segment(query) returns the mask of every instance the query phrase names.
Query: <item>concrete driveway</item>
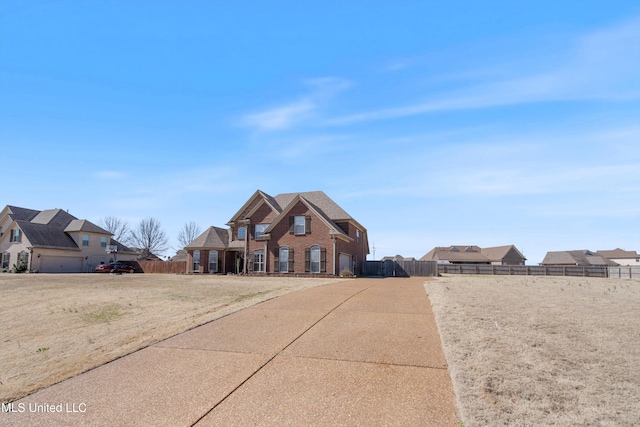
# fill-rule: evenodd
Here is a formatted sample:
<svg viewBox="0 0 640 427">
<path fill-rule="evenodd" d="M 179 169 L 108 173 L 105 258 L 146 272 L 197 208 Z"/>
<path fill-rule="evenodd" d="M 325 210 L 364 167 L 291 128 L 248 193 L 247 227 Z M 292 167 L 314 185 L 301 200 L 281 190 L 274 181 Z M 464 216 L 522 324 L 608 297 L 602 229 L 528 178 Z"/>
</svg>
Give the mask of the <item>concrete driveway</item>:
<svg viewBox="0 0 640 427">
<path fill-rule="evenodd" d="M 0 417 L 0 425 L 13 426 L 248 426 L 459 426 L 454 393 L 430 304 L 423 285 L 424 278 L 388 279 L 357 279 L 309 289 L 269 300 L 168 339 L 31 395 L 4 407 Z"/>
</svg>

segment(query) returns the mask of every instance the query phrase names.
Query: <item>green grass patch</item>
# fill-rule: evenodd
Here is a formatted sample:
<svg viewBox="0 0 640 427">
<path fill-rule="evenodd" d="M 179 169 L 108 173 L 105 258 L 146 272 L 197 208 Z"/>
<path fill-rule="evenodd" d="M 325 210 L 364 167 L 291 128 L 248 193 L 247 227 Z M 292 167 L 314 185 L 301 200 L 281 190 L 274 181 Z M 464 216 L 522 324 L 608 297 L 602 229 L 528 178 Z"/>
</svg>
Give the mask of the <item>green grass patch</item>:
<svg viewBox="0 0 640 427">
<path fill-rule="evenodd" d="M 104 306 L 97 309 L 94 309 L 83 314 L 82 319 L 88 323 L 94 324 L 103 323 L 108 323 L 121 317 L 125 314 L 124 307 L 118 304 L 109 304 L 111 305 Z"/>
</svg>

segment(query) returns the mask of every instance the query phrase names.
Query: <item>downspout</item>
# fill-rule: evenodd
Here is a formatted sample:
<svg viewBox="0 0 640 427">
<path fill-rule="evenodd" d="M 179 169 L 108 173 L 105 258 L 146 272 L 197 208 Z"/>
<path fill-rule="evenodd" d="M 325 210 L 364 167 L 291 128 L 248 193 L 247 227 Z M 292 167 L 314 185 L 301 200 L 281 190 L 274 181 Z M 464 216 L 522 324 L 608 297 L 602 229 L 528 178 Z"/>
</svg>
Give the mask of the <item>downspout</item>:
<svg viewBox="0 0 640 427">
<path fill-rule="evenodd" d="M 336 240 L 336 236 L 334 235 L 332 236 L 333 244 L 333 254 L 334 258 L 333 267 L 333 275 L 336 276 L 336 255 L 337 257 L 336 251 L 337 247 Z"/>
<path fill-rule="evenodd" d="M 247 253 L 248 247 L 247 249 L 248 241 L 248 237 L 250 230 L 250 224 L 244 224 L 245 227 L 244 248 L 243 273 L 247 274 L 248 257 Z"/>
<path fill-rule="evenodd" d="M 264 243 L 264 271 L 265 275 L 267 273 L 268 263 L 268 257 L 267 244 L 267 240 L 265 240 Z"/>
</svg>

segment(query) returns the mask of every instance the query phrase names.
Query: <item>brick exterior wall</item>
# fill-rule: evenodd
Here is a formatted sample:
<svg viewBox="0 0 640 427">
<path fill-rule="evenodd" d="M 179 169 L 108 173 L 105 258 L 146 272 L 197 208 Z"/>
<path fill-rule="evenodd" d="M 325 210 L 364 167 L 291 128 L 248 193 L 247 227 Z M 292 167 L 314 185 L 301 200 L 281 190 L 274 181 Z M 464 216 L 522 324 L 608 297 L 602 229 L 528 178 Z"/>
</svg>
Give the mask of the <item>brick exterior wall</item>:
<svg viewBox="0 0 640 427">
<path fill-rule="evenodd" d="M 256 240 L 251 232 L 247 244 L 247 262 L 251 264 L 249 270 L 253 268 L 254 250 L 264 250 L 266 241 L 265 267 L 266 273 L 280 273 L 275 264 L 275 259 L 279 257 L 279 248 L 286 247 L 293 251 L 293 273 L 307 273 L 306 251 L 313 246 L 317 246 L 324 250 L 326 263 L 324 274 L 339 274 L 339 253 L 348 254 L 355 263 L 355 273 L 360 275 L 362 262 L 365 258 L 364 231 L 360 231 L 359 241 L 357 241 L 356 228 L 353 224 L 347 223 L 338 224 L 354 240 L 349 243 L 339 238 L 332 239 L 328 225 L 302 202 L 298 202 L 289 212 L 287 216 L 304 216 L 310 218 L 308 232 L 303 235 L 292 234 L 289 218 L 283 219 L 270 231 L 270 240 Z M 271 222 L 276 215 L 267 205 L 263 205 L 250 217 L 251 225 Z"/>
<path fill-rule="evenodd" d="M 343 237 L 335 237 L 330 234 L 332 228 L 300 200 L 288 212 L 286 217 L 281 219 L 270 232 L 267 239 L 255 239 L 255 224 L 271 224 L 278 215 L 262 198 L 257 197 L 238 214 L 234 218 L 246 218 L 251 213 L 249 220 L 238 220 L 230 224 L 232 242 L 246 242 L 246 249 L 219 251 L 219 272 L 226 273 L 274 274 L 286 276 L 287 274 L 302 275 L 338 275 L 340 271 L 340 254 L 348 254 L 351 260 L 350 267 L 354 266 L 354 273 L 359 276 L 362 271 L 362 264 L 366 257 L 366 236 L 364 230 L 358 230 L 353 222 L 347 221 L 336 223 L 353 241 L 345 241 Z M 310 273 L 307 258 L 307 251 L 314 246 L 320 247 L 322 259 L 320 273 Z M 274 261 L 279 260 L 279 249 L 285 247 L 289 249 L 290 262 L 287 266 L 288 272 L 282 273 Z M 305 235 L 294 235 L 290 217 L 303 216 L 309 219 L 305 223 Z M 264 272 L 253 271 L 254 251 L 264 250 Z M 208 250 L 201 250 L 200 273 L 208 273 Z M 187 273 L 193 273 L 192 266 L 193 251 L 189 250 L 187 256 Z M 236 257 L 245 256 L 244 266 L 237 270 L 236 265 Z M 238 230 L 241 226 L 246 228 L 246 239 L 238 239 Z M 223 266 L 223 256 L 225 261 Z"/>
</svg>

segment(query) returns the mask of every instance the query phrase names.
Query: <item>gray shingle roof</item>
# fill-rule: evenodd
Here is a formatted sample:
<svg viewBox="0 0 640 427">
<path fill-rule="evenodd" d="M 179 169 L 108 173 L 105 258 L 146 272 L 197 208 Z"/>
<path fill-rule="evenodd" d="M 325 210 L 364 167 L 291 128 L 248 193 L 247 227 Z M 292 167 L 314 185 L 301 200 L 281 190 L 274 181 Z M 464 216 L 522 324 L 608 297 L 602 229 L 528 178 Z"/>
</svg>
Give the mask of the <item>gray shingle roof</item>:
<svg viewBox="0 0 640 427">
<path fill-rule="evenodd" d="M 116 240 L 112 238 L 110 240 L 110 244 L 112 245 L 116 245 L 117 247 L 117 252 L 120 254 L 129 254 L 133 255 L 134 254 L 138 254 L 138 252 L 128 247 Z"/>
<path fill-rule="evenodd" d="M 313 191 L 311 192 L 289 193 L 276 195 L 274 198 L 280 207 L 281 211 L 291 203 L 298 194 L 313 205 L 330 219 L 334 221 L 339 220 L 348 220 L 353 218 L 330 198 L 322 191 Z"/>
<path fill-rule="evenodd" d="M 40 211 L 29 209 L 13 206 L 7 205 L 10 211 L 9 215 L 13 221 L 19 220 L 30 221 L 37 215 L 41 212 Z"/>
<path fill-rule="evenodd" d="M 60 228 L 53 227 L 47 224 L 42 224 L 19 220 L 16 222 L 27 238 L 33 247 L 50 248 L 73 249 L 78 250 L 78 247 L 72 238 Z"/>
<path fill-rule="evenodd" d="M 596 266 L 609 265 L 614 266 L 618 264 L 588 250 L 574 250 L 570 251 L 556 251 L 548 252 L 540 265 L 566 265 L 589 266 Z"/>
<path fill-rule="evenodd" d="M 42 211 L 31 220 L 31 223 L 44 224 L 58 228 L 64 229 L 70 222 L 77 219 L 77 218 L 72 215 L 61 209 L 51 209 Z"/>
<path fill-rule="evenodd" d="M 83 231 L 110 235 L 113 234 L 96 225 L 87 220 L 81 220 L 75 219 L 68 224 L 64 230 L 66 232 Z"/>
<path fill-rule="evenodd" d="M 639 256 L 636 251 L 627 251 L 617 248 L 613 250 L 599 250 L 595 253 L 609 259 L 625 259 L 638 258 Z"/>
<path fill-rule="evenodd" d="M 192 241 L 185 249 L 213 248 L 224 249 L 228 248 L 229 238 L 229 230 L 213 226 L 211 226 L 205 230 L 202 234 Z"/>
</svg>

